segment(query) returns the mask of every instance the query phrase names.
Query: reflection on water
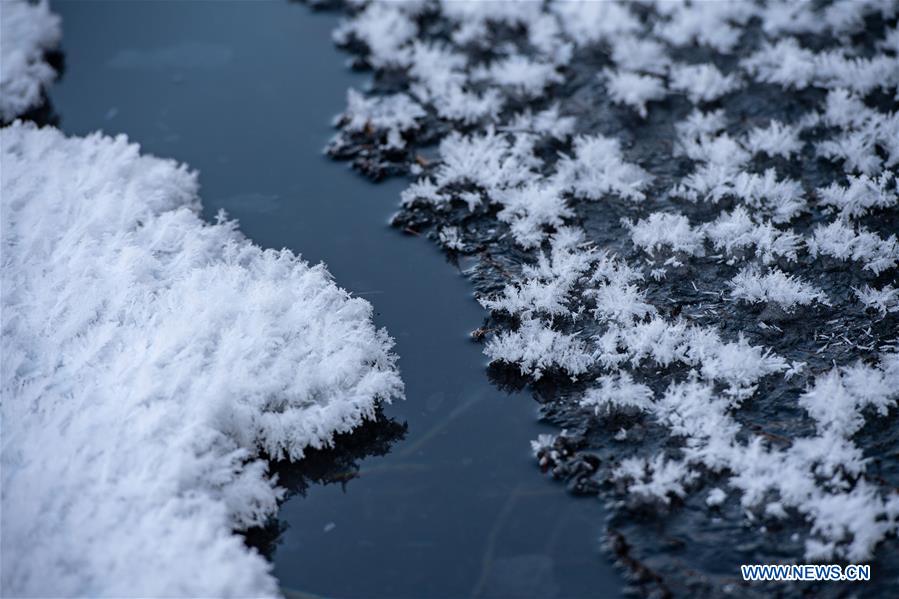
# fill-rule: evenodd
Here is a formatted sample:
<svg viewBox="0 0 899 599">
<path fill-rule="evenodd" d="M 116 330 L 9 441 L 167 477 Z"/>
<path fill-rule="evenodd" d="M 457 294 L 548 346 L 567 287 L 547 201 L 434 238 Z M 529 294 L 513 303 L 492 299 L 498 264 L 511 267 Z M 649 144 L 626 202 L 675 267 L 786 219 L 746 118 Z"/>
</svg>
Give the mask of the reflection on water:
<svg viewBox="0 0 899 599">
<path fill-rule="evenodd" d="M 383 411 L 379 410 L 376 418 L 366 422 L 349 433 L 335 436 L 334 447 L 308 450 L 300 462 L 281 460 L 271 462 L 270 472 L 277 477 L 278 485 L 286 490 L 285 500 L 297 496 L 304 497 L 311 485 L 337 484 L 345 491 L 347 482 L 359 476 L 361 459 L 371 456 L 382 456 L 390 450 L 391 445 L 406 436 L 407 426 L 383 415 Z M 245 531 L 246 543 L 271 560 L 282 537 L 289 527 L 289 523 L 273 517 L 267 526 Z M 324 525 L 327 533 L 336 525 L 331 523 Z"/>
<path fill-rule="evenodd" d="M 340 285 L 373 302 L 377 323 L 394 335 L 409 399 L 385 408 L 382 421 L 341 439 L 336 451 L 315 452 L 299 466 L 275 465 L 292 494 L 268 529 L 252 532 L 250 541 L 273 559 L 275 572 L 289 596 L 391 597 L 532 596 L 616 596 L 623 583 L 599 552 L 604 513 L 597 499 L 573 499 L 540 475 L 529 453 L 529 440 L 555 429 L 538 423 L 535 403 L 511 380 L 501 389 L 487 378 L 481 349 L 467 335 L 483 323 L 483 310 L 472 300 L 470 284 L 425 240 L 405 235 L 387 226 L 405 183 L 394 179 L 375 186 L 322 155 L 333 115 L 343 109 L 347 87 L 364 85 L 365 77 L 348 71 L 329 38 L 337 18 L 289 2 L 66 2 L 53 4 L 64 20 L 67 74 L 50 95 L 66 132 L 80 135 L 99 128 L 109 133 L 126 133 L 147 152 L 180 160 L 199 170 L 205 215 L 210 218 L 221 208 L 240 221 L 241 230 L 262 246 L 298 250 L 311 262 L 324 260 Z M 184 48 L 209 48 L 202 59 L 182 56 Z"/>
</svg>

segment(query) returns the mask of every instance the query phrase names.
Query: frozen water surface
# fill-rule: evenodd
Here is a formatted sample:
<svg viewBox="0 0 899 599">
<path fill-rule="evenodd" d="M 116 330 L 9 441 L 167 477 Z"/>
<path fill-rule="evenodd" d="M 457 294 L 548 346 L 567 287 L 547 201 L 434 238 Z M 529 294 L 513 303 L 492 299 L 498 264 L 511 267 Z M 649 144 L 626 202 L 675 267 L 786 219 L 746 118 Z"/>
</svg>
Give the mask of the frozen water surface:
<svg viewBox="0 0 899 599">
<path fill-rule="evenodd" d="M 604 514 L 597 500 L 574 500 L 535 472 L 528 441 L 551 429 L 538 424 L 533 401 L 524 393 L 500 391 L 485 375 L 482 351 L 466 335 L 483 322 L 483 310 L 472 298 L 470 285 L 428 242 L 386 226 L 406 183 L 396 180 L 374 185 L 321 155 L 333 132 L 328 123 L 345 105 L 347 88 L 362 86 L 364 79 L 349 72 L 330 38 L 337 18 L 286 2 L 168 3 L 60 2 L 52 7 L 63 17 L 66 70 L 49 95 L 66 134 L 84 134 L 99 128 L 109 133 L 124 132 L 146 152 L 183 161 L 198 170 L 206 218 L 224 208 L 250 239 L 264 247 L 295 249 L 311 262 L 324 260 L 339 285 L 373 302 L 376 322 L 394 335 L 408 400 L 387 407 L 384 422 L 346 441 L 358 449 L 328 456 L 298 472 L 282 472 L 297 492 L 280 510 L 284 529 L 274 544 L 263 534 L 285 593 L 349 597 L 550 596 L 616 596 L 623 583 L 599 550 Z M 351 459 L 388 448 L 386 455 Z M 405 434 L 395 422 L 409 424 Z"/>
</svg>

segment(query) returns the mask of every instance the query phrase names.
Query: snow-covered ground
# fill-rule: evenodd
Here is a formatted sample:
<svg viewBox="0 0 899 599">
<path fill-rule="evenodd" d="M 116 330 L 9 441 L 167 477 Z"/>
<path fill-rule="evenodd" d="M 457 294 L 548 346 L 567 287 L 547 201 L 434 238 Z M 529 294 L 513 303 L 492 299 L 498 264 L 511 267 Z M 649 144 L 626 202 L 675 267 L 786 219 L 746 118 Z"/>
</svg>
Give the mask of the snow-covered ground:
<svg viewBox="0 0 899 599">
<path fill-rule="evenodd" d="M 44 89 L 56 78 L 56 72 L 44 60 L 45 52 L 53 49 L 59 42 L 61 35 L 60 18 L 50 11 L 47 0 L 32 4 L 23 0 L 1 0 L 0 5 L 0 71 L 0 122 L 7 122 L 42 103 Z"/>
<path fill-rule="evenodd" d="M 2 188 L 2 595 L 6 596 L 257 596 L 278 594 L 269 564 L 232 531 L 264 522 L 276 509 L 281 492 L 267 474 L 263 456 L 301 458 L 306 447 L 321 447 L 373 415 L 377 402 L 402 397 L 403 390 L 387 333 L 372 326 L 372 306 L 337 287 L 323 265 L 311 266 L 289 251 L 262 250 L 243 237 L 223 215 L 214 225 L 200 219 L 197 175 L 182 164 L 144 155 L 123 136 L 66 137 L 56 129 L 16 123 L 0 131 Z"/>
<path fill-rule="evenodd" d="M 380 74 L 364 99 L 353 91 L 333 153 L 374 174 L 405 169 L 415 179 L 403 195 L 402 226 L 433 226 L 433 238 L 454 254 L 470 255 L 482 305 L 494 316 L 484 350 L 494 363 L 509 365 L 534 381 L 554 376 L 566 422 L 573 422 L 572 405 L 584 408 L 582 426 L 618 444 L 595 477 L 614 484 L 628 502 L 669 506 L 708 496 L 698 513 L 728 505 L 729 530 L 750 529 L 763 539 L 769 529 L 794 531 L 790 547 L 767 554 L 771 559 L 869 560 L 880 542 L 896 534 L 899 502 L 883 472 L 869 473 L 873 458 L 857 441 L 866 422 L 895 418 L 899 373 L 896 280 L 899 214 L 899 34 L 895 1 L 644 2 L 354 2 L 334 38 Z"/>
</svg>

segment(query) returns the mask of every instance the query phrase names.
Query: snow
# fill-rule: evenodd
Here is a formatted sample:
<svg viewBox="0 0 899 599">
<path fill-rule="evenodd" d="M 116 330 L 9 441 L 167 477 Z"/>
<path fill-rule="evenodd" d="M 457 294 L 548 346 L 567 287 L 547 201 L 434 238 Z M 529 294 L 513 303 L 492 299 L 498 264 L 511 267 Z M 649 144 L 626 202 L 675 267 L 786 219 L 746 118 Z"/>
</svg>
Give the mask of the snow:
<svg viewBox="0 0 899 599">
<path fill-rule="evenodd" d="M 415 37 L 418 29 L 414 20 L 402 10 L 397 10 L 382 3 L 375 2 L 368 5 L 351 20 L 343 23 L 332 35 L 338 44 L 348 44 L 352 39 L 364 43 L 369 49 L 369 60 L 373 66 L 404 66 L 410 63 L 409 51 L 404 46 Z M 389 31 L 389 35 L 384 34 Z"/>
<path fill-rule="evenodd" d="M 538 379 L 549 370 L 558 370 L 566 373 L 573 378 L 586 372 L 593 362 L 593 358 L 588 349 L 585 341 L 574 335 L 567 334 L 554 330 L 544 321 L 532 318 L 524 318 L 517 330 L 500 333 L 490 339 L 483 352 L 494 362 L 518 365 L 522 374 Z"/>
<path fill-rule="evenodd" d="M 742 61 L 742 67 L 759 81 L 779 85 L 784 88 L 791 88 L 803 89 L 812 84 L 815 75 L 815 54 L 811 51 L 800 47 L 796 39 L 792 38 L 785 38 L 773 44 L 767 43 L 752 56 Z"/>
<path fill-rule="evenodd" d="M 755 127 L 747 135 L 745 143 L 746 148 L 754 154 L 766 154 L 771 157 L 778 156 L 788 159 L 801 151 L 803 144 L 799 137 L 799 128 L 785 125 L 777 120 L 772 120 L 767 127 Z"/>
<path fill-rule="evenodd" d="M 762 174 L 742 172 L 737 176 L 730 186 L 724 187 L 719 187 L 713 195 L 720 193 L 730 193 L 767 215 L 776 223 L 787 223 L 806 209 L 805 193 L 801 183 L 792 179 L 778 179 L 775 168 L 769 168 Z"/>
<path fill-rule="evenodd" d="M 726 116 L 723 109 L 705 112 L 698 109 L 694 109 L 685 120 L 675 125 L 679 137 L 686 149 L 693 146 L 694 140 L 700 139 L 704 136 L 709 136 L 723 130 L 726 125 Z"/>
<path fill-rule="evenodd" d="M 878 175 L 883 167 L 893 167 L 899 164 L 899 113 L 895 112 L 884 113 L 868 108 L 858 96 L 844 89 L 829 90 L 822 118 L 825 124 L 839 128 L 839 133 L 816 144 L 817 154 L 834 162 L 841 162 L 848 173 L 861 173 L 872 176 Z"/>
<path fill-rule="evenodd" d="M 372 136 L 376 134 L 383 137 L 382 146 L 387 149 L 401 150 L 406 145 L 402 135 L 407 132 L 417 129 L 422 118 L 426 116 L 424 109 L 406 94 L 395 94 L 381 97 L 367 98 L 355 90 L 349 89 L 347 95 L 347 109 L 334 122 L 343 129 L 341 134 L 348 133 L 352 134 L 363 133 Z"/>
<path fill-rule="evenodd" d="M 497 216 L 500 221 L 508 223 L 513 235 L 521 246 L 527 248 L 539 246 L 544 239 L 544 229 L 561 227 L 565 219 L 573 216 L 557 185 L 541 183 L 532 183 L 498 191 L 494 197 L 504 206 Z"/>
<path fill-rule="evenodd" d="M 640 411 L 648 411 L 651 405 L 652 393 L 651 389 L 645 385 L 634 382 L 632 377 L 629 373 L 625 372 L 619 375 L 604 375 L 595 380 L 596 386 L 588 390 L 580 401 L 581 406 L 591 408 L 598 415 L 618 410 L 634 409 Z"/>
<path fill-rule="evenodd" d="M 562 76 L 556 71 L 556 67 L 551 63 L 537 62 L 526 58 L 520 55 L 514 55 L 493 63 L 489 67 L 476 70 L 474 74 L 474 80 L 485 80 L 509 88 L 514 93 L 523 95 L 527 97 L 538 97 L 549 85 L 562 81 Z"/>
<path fill-rule="evenodd" d="M 877 178 L 872 178 L 865 175 L 855 176 L 851 175 L 847 177 L 849 185 L 841 185 L 835 182 L 827 187 L 819 188 L 818 193 L 820 203 L 838 208 L 841 216 L 845 218 L 858 218 L 872 210 L 890 207 L 899 203 L 899 181 L 894 174 L 886 172 Z"/>
<path fill-rule="evenodd" d="M 899 244 L 894 234 L 885 239 L 863 227 L 852 227 L 835 220 L 829 225 L 817 227 L 806 243 L 812 256 L 825 255 L 841 260 L 852 260 L 864 262 L 864 268 L 870 270 L 876 275 L 893 268 L 899 263 Z"/>
<path fill-rule="evenodd" d="M 688 469 L 680 462 L 666 460 L 660 453 L 651 460 L 643 458 L 625 458 L 613 473 L 613 479 L 619 481 L 628 481 L 628 488 L 629 492 L 639 497 L 656 498 L 667 504 L 671 502 L 671 496 L 683 498 L 686 493 L 685 487 L 699 475 Z"/>
<path fill-rule="evenodd" d="M 232 531 L 264 523 L 283 495 L 267 472 L 265 456 L 299 459 L 307 447 L 321 447 L 373 416 L 376 405 L 402 396 L 403 388 L 387 333 L 372 326 L 372 306 L 337 287 L 323 265 L 311 266 L 288 250 L 263 250 L 243 237 L 223 215 L 212 225 L 200 220 L 197 175 L 176 162 L 143 155 L 122 136 L 64 137 L 58 130 L 17 123 L 2 130 L 2 422 L 3 595 L 17 596 L 271 596 L 279 593 L 268 563 Z"/>
<path fill-rule="evenodd" d="M 752 390 L 752 386 L 763 377 L 786 370 L 787 366 L 784 360 L 769 350 L 751 345 L 741 336 L 734 342 L 723 341 L 715 329 L 690 326 L 681 321 L 670 322 L 657 315 L 650 319 L 636 322 L 627 327 L 610 326 L 597 343 L 601 352 L 597 360 L 609 367 L 619 365 L 627 361 L 637 368 L 645 359 L 665 368 L 676 362 L 698 369 L 696 373 L 706 380 L 728 383 L 730 394 L 737 395 Z"/>
<path fill-rule="evenodd" d="M 522 281 L 505 287 L 502 292 L 493 298 L 483 298 L 479 301 L 485 308 L 497 312 L 505 312 L 511 315 L 530 316 L 534 314 L 543 314 L 553 316 L 573 316 L 568 305 L 573 288 L 584 279 L 592 264 L 592 253 L 579 251 L 579 245 L 584 241 L 581 232 L 573 229 L 563 228 L 551 239 L 551 253 L 541 253 L 536 264 L 524 266 L 523 273 L 526 278 Z"/>
<path fill-rule="evenodd" d="M 575 123 L 575 118 L 568 116 L 562 116 L 559 112 L 559 104 L 553 104 L 548 108 L 534 114 L 528 109 L 516 115 L 507 129 L 513 132 L 525 132 L 540 135 L 546 135 L 562 142 L 571 136 Z"/>
<path fill-rule="evenodd" d="M 639 201 L 645 198 L 644 190 L 651 181 L 651 176 L 640 167 L 624 160 L 619 140 L 601 136 L 578 136 L 573 143 L 573 156 L 564 155 L 558 164 L 556 178 L 560 185 L 572 191 L 576 197 L 596 200 L 607 194 L 615 194 L 633 201 Z"/>
<path fill-rule="evenodd" d="M 732 256 L 737 250 L 754 247 L 756 254 L 766 265 L 780 256 L 794 263 L 798 258 L 798 252 L 802 244 L 802 237 L 790 231 L 782 231 L 766 221 L 756 225 L 744 207 L 740 206 L 728 213 L 723 213 L 714 221 L 704 226 L 704 233 L 716 250 L 723 250 Z"/>
<path fill-rule="evenodd" d="M 670 90 L 686 94 L 689 100 L 694 104 L 713 101 L 728 93 L 735 91 L 741 87 L 741 83 L 735 75 L 723 75 L 714 64 L 685 64 L 672 66 L 670 73 Z"/>
<path fill-rule="evenodd" d="M 492 128 L 481 135 L 464 136 L 454 131 L 441 142 L 439 149 L 441 162 L 436 174 L 437 185 L 444 186 L 469 181 L 488 191 L 518 186 L 524 184 L 534 173 L 529 170 L 539 164 L 533 153 L 533 139 L 525 135 L 511 135 L 497 134 Z"/>
<path fill-rule="evenodd" d="M 495 118 L 501 110 L 504 100 L 498 91 L 490 89 L 480 93 L 465 89 L 466 77 L 462 69 L 468 64 L 465 56 L 449 49 L 444 44 L 426 44 L 415 41 L 409 49 L 411 56 L 411 65 L 408 71 L 414 82 L 409 90 L 419 102 L 431 104 L 440 117 L 453 121 L 471 123 L 486 117 Z M 391 6 L 381 3 L 376 3 L 381 6 Z M 391 9 L 399 10 L 398 5 Z"/>
<path fill-rule="evenodd" d="M 628 324 L 635 320 L 641 319 L 656 312 L 655 308 L 647 302 L 641 289 L 637 286 L 628 282 L 619 272 L 606 282 L 600 284 L 594 289 L 585 290 L 584 296 L 592 298 L 596 304 L 593 314 L 599 322 L 614 321 Z"/>
<path fill-rule="evenodd" d="M 796 277 L 788 275 L 776 268 L 772 268 L 769 272 L 763 275 L 754 270 L 746 269 L 737 274 L 730 282 L 732 298 L 752 303 L 775 303 L 786 309 L 791 309 L 795 304 L 808 305 L 814 302 L 829 304 L 824 293 Z"/>
<path fill-rule="evenodd" d="M 575 396 L 584 427 L 595 427 L 620 441 L 604 471 L 631 500 L 673 506 L 696 493 L 707 508 L 738 501 L 747 520 L 778 519 L 804 529 L 805 559 L 871 559 L 879 542 L 896 532 L 899 501 L 868 469 L 869 457 L 854 435 L 860 426 L 894 409 L 897 372 L 894 335 L 885 332 L 899 307 L 895 278 L 899 246 L 892 228 L 899 197 L 899 113 L 896 109 L 899 68 L 895 2 L 668 2 L 434 2 L 414 40 L 382 31 L 398 43 L 397 56 L 409 55 L 407 86 L 395 84 L 440 121 L 434 126 L 439 156 L 417 171 L 402 200 L 416 218 L 436 214 L 436 239 L 449 248 L 457 243 L 444 218 L 460 231 L 486 224 L 497 238 L 459 250 L 474 259 L 496 247 L 509 250 L 499 284 L 478 282 L 480 304 L 494 317 L 484 350 L 492 362 L 507 365 L 533 381 L 553 376 L 581 381 Z M 824 313 L 854 327 L 837 353 L 819 339 L 787 343 L 799 318 Z M 781 445 L 757 430 L 759 409 L 774 421 L 799 427 L 804 412 L 815 427 Z M 622 418 L 641 419 L 665 431 L 646 443 Z M 537 442 L 535 451 L 552 450 L 552 436 Z M 413 10 L 383 3 L 406 16 Z"/>
<path fill-rule="evenodd" d="M 641 219 L 635 223 L 625 222 L 630 232 L 634 245 L 652 254 L 666 247 L 675 252 L 682 252 L 693 255 L 700 254 L 704 251 L 702 243 L 702 233 L 692 228 L 687 217 L 681 214 L 655 212 L 645 219 Z"/>
<path fill-rule="evenodd" d="M 0 121 L 7 122 L 35 107 L 43 104 L 43 91 L 56 77 L 56 71 L 44 60 L 45 53 L 55 48 L 59 43 L 61 36 L 60 18 L 50 11 L 47 0 L 32 4 L 24 0 L 6 0 L 0 3 L 0 72 Z"/>
<path fill-rule="evenodd" d="M 461 250 L 465 247 L 464 242 L 458 228 L 456 227 L 443 227 L 439 233 L 439 238 L 442 245 L 449 250 Z"/>
<path fill-rule="evenodd" d="M 760 174 L 744 170 L 752 155 L 762 149 L 770 155 L 789 154 L 795 151 L 792 138 L 781 136 L 772 142 L 772 132 L 753 130 L 746 141 L 746 146 L 726 133 L 715 134 L 720 125 L 720 116 L 716 114 L 706 115 L 692 113 L 684 123 L 677 125 L 680 151 L 698 164 L 697 169 L 671 190 L 674 195 L 693 201 L 705 201 L 718 202 L 729 195 L 738 198 L 751 207 L 759 209 L 777 223 L 788 222 L 806 209 L 805 191 L 797 180 L 778 177 L 776 169 L 770 167 Z"/>
<path fill-rule="evenodd" d="M 590 0 L 571 0 L 553 4 L 551 9 L 558 16 L 562 29 L 579 47 L 597 43 L 604 40 L 613 39 L 623 34 L 635 33 L 640 30 L 640 25 L 637 17 L 631 12 L 626 4 L 622 4 L 610 2 L 594 2 Z"/>
<path fill-rule="evenodd" d="M 867 285 L 860 289 L 854 289 L 854 293 L 859 300 L 866 308 L 877 310 L 883 317 L 889 313 L 899 311 L 899 288 L 896 288 L 891 285 L 887 285 L 880 289 L 872 288 Z"/>
<path fill-rule="evenodd" d="M 659 75 L 667 73 L 671 60 L 668 56 L 664 45 L 655 40 L 642 37 L 624 36 L 616 36 L 611 40 L 612 46 L 612 59 L 619 68 L 625 71 L 636 72 L 643 72 Z"/>
<path fill-rule="evenodd" d="M 710 47 L 724 54 L 730 53 L 739 40 L 741 31 L 733 25 L 745 23 L 752 15 L 753 8 L 750 3 L 738 2 L 697 2 L 689 4 L 685 2 L 673 3 L 662 0 L 655 3 L 655 8 L 667 17 L 656 22 L 653 33 L 675 46 L 688 46 L 694 43 Z"/>
<path fill-rule="evenodd" d="M 663 80 L 658 77 L 625 71 L 607 71 L 605 75 L 608 91 L 613 102 L 629 106 L 636 110 L 640 117 L 647 118 L 647 103 L 664 99 L 667 94 Z"/>
<path fill-rule="evenodd" d="M 767 448 L 758 436 L 742 446 L 735 436 L 739 429 L 729 412 L 729 403 L 715 397 L 710 386 L 694 381 L 672 385 L 653 408 L 662 422 L 671 427 L 674 434 L 686 438 L 685 462 L 671 462 L 658 455 L 652 461 L 625 459 L 614 475 L 620 479 L 630 479 L 630 491 L 638 496 L 659 498 L 668 503 L 670 494 L 680 496 L 694 475 L 688 464 L 695 462 L 713 470 L 728 470 L 734 473 L 727 483 L 743 493 L 742 504 L 750 508 L 766 502 L 767 492 L 775 491 L 780 499 L 765 503 L 768 513 L 785 514 L 785 508 L 796 509 L 811 519 L 811 537 L 807 543 L 807 559 L 842 557 L 854 562 L 865 558 L 883 536 L 896 530 L 895 515 L 890 515 L 888 505 L 870 485 L 860 481 L 851 491 L 843 492 L 838 481 L 861 474 L 865 467 L 849 438 L 865 423 L 860 411 L 871 406 L 882 414 L 895 405 L 899 380 L 897 356 L 885 356 L 880 368 L 861 365 L 832 370 L 820 376 L 798 402 L 816 422 L 819 436 L 797 439 L 789 449 L 779 450 Z M 717 505 L 726 498 L 721 488 L 709 491 L 707 505 Z M 820 476 L 831 483 L 819 486 L 815 480 Z M 653 472 L 652 479 L 647 483 L 645 472 Z"/>
<path fill-rule="evenodd" d="M 711 507 L 716 507 L 721 505 L 725 501 L 726 497 L 726 493 L 721 489 L 716 487 L 710 490 L 707 496 L 706 503 Z"/>
</svg>

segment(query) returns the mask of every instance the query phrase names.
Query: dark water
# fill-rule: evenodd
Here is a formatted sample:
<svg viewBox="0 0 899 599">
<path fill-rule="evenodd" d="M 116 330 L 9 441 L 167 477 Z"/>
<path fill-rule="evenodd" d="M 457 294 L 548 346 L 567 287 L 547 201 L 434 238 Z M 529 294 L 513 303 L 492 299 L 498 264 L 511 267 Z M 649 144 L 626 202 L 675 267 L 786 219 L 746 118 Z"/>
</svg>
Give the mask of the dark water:
<svg viewBox="0 0 899 599">
<path fill-rule="evenodd" d="M 264 247 L 289 247 L 313 262 L 324 261 L 340 285 L 374 303 L 377 323 L 395 336 L 408 399 L 386 409 L 386 416 L 408 426 L 404 439 L 394 441 L 386 455 L 363 458 L 348 475 L 322 477 L 334 484 L 312 485 L 285 502 L 279 517 L 285 528 L 272 550 L 275 573 L 287 593 L 345 597 L 616 596 L 623 583 L 599 550 L 604 514 L 597 499 L 574 500 L 538 474 L 529 452 L 529 440 L 553 428 L 539 424 L 529 396 L 500 391 L 487 380 L 481 350 L 466 337 L 484 318 L 468 284 L 426 240 L 403 235 L 385 224 L 395 209 L 403 180 L 373 185 L 320 153 L 331 135 L 330 120 L 344 105 L 347 86 L 364 86 L 365 77 L 350 73 L 329 38 L 337 17 L 286 2 L 63 2 L 52 4 L 64 19 L 65 74 L 49 94 L 61 128 L 68 134 L 125 133 L 148 153 L 180 160 L 199 170 L 206 216 L 225 208 L 248 236 Z"/>
</svg>

